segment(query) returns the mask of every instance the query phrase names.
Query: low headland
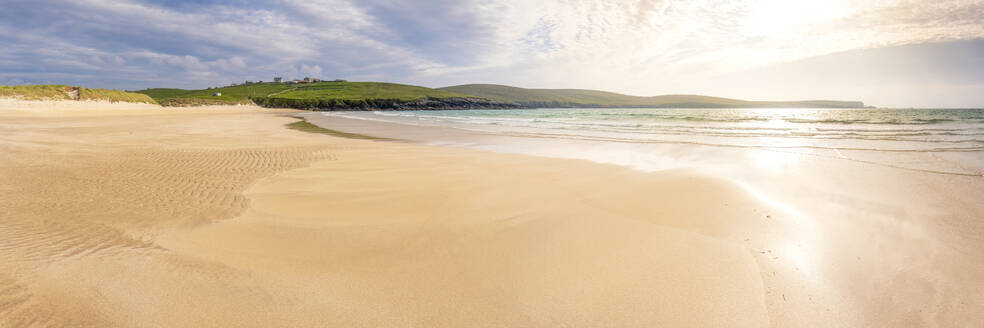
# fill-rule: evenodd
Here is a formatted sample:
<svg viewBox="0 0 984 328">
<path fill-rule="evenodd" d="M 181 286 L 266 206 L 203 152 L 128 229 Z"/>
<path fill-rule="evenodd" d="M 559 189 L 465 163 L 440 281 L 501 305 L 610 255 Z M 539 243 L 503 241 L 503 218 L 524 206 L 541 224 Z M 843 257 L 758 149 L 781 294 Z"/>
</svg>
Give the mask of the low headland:
<svg viewBox="0 0 984 328">
<path fill-rule="evenodd" d="M 228 104 L 255 104 L 259 106 L 271 108 L 288 108 L 325 111 L 354 110 L 413 110 L 456 109 L 502 109 L 525 108 L 519 104 L 425 87 L 393 83 L 332 81 L 328 82 L 294 83 L 246 83 L 237 85 L 197 90 L 169 89 L 148 89 L 135 91 L 149 96 L 165 106 L 186 106 Z"/>
<path fill-rule="evenodd" d="M 803 101 L 753 101 L 697 95 L 664 95 L 647 97 L 633 96 L 604 91 L 580 89 L 529 89 L 493 84 L 467 84 L 440 88 L 440 90 L 472 95 L 502 101 L 515 103 L 528 108 L 581 108 L 604 107 L 653 108 L 814 108 L 858 108 L 865 107 L 864 102 L 856 101 L 809 100 Z"/>
</svg>

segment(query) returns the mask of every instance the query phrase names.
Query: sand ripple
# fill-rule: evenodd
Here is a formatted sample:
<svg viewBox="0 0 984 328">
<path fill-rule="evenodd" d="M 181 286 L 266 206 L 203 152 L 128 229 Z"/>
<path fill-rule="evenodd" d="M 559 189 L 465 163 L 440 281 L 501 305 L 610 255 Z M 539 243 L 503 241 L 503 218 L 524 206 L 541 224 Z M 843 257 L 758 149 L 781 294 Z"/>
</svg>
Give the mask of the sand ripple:
<svg viewBox="0 0 984 328">
<path fill-rule="evenodd" d="M 88 320 L 97 317 L 88 312 L 81 316 L 57 312 L 46 279 L 52 278 L 47 270 L 65 263 L 90 263 L 98 258 L 111 261 L 133 257 L 169 257 L 167 249 L 155 244 L 154 238 L 162 232 L 181 227 L 193 227 L 237 216 L 250 204 L 242 191 L 259 178 L 333 157 L 330 146 L 314 144 L 272 147 L 254 143 L 249 130 L 257 118 L 220 118 L 213 115 L 200 115 L 198 124 L 245 124 L 235 133 L 224 136 L 244 139 L 212 145 L 198 143 L 195 137 L 170 137 L 155 143 L 161 129 L 156 126 L 141 134 L 139 119 L 94 119 L 86 117 L 63 119 L 14 118 L 4 121 L 6 129 L 0 132 L 0 200 L 0 272 L 8 273 L 0 277 L 0 320 L 1 326 L 54 326 L 99 323 Z M 282 131 L 282 124 L 291 119 L 280 119 L 261 125 Z M 154 121 L 161 124 L 189 118 L 164 115 Z M 167 260 L 168 265 L 197 266 L 173 257 Z"/>
</svg>

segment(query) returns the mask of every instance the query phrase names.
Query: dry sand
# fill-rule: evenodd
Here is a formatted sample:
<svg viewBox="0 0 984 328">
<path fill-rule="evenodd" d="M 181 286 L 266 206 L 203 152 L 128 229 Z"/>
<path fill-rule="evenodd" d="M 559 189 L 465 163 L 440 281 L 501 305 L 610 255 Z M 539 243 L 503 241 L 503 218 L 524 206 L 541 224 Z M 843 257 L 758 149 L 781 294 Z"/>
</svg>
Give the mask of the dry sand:
<svg viewBox="0 0 984 328">
<path fill-rule="evenodd" d="M 127 114 L 154 114 L 166 108 L 155 104 L 113 102 L 105 101 L 85 101 L 63 100 L 35 101 L 12 98 L 0 98 L 0 108 L 5 116 L 61 117 L 82 115 L 87 116 L 99 116 Z M 234 106 L 213 106 L 213 108 L 226 107 L 236 107 Z"/>
<path fill-rule="evenodd" d="M 192 327 L 283 326 L 354 327 L 513 327 L 682 326 L 745 327 L 780 326 L 853 326 L 867 309 L 857 309 L 846 291 L 826 288 L 777 258 L 811 226 L 795 213 L 771 206 L 733 182 L 688 171 L 641 173 L 616 166 L 401 143 L 346 139 L 285 129 L 284 124 L 296 121 L 284 112 L 249 107 L 168 109 L 119 106 L 115 112 L 82 108 L 47 110 L 0 109 L 0 292 L 0 326 Z M 949 325 L 979 318 L 971 304 L 950 310 L 935 322 Z M 891 309 L 893 300 L 878 303 Z"/>
</svg>

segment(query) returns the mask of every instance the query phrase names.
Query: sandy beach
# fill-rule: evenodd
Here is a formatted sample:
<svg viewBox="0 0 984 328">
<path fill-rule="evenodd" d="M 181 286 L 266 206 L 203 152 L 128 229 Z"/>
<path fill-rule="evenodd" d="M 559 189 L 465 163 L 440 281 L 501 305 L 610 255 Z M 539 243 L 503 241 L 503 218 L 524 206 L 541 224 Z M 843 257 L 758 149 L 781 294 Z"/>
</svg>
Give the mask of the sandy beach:
<svg viewBox="0 0 984 328">
<path fill-rule="evenodd" d="M 0 308 L 0 326 L 7 327 L 617 327 L 798 327 L 911 326 L 970 327 L 984 325 L 984 262 L 981 257 L 980 205 L 965 197 L 946 204 L 961 208 L 945 226 L 929 222 L 931 208 L 910 213 L 866 211 L 862 201 L 846 197 L 812 206 L 791 206 L 766 185 L 759 194 L 730 178 L 690 168 L 643 172 L 629 167 L 585 161 L 436 146 L 412 142 L 349 139 L 288 129 L 299 112 L 244 106 L 167 109 L 146 105 L 0 101 Z M 950 182 L 952 192 L 971 192 L 980 185 L 978 176 Z M 863 172 L 877 182 L 897 180 L 891 171 Z M 797 182 L 843 183 L 818 174 Z M 877 189 L 860 180 L 856 189 L 877 193 Z M 907 182 L 897 181 L 883 188 L 907 188 Z M 824 220 L 826 213 L 842 213 L 841 219 Z M 883 204 L 910 202 L 901 196 Z"/>
</svg>

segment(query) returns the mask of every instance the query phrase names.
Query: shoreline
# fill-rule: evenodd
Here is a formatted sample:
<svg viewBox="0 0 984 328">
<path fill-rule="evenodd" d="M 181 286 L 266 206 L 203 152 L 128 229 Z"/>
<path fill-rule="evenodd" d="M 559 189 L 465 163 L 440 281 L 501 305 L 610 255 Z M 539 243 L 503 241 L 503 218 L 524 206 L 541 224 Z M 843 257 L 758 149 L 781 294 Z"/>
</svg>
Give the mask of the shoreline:
<svg viewBox="0 0 984 328">
<path fill-rule="evenodd" d="M 342 131 L 359 130 L 371 135 L 405 139 L 428 145 L 581 160 L 615 165 L 653 174 L 680 169 L 690 169 L 734 182 L 760 201 L 800 214 L 800 234 L 804 240 L 795 244 L 785 256 L 798 269 L 808 268 L 817 281 L 832 289 L 846 291 L 868 285 L 883 284 L 886 277 L 915 282 L 937 294 L 960 295 L 960 286 L 984 286 L 984 280 L 969 277 L 967 272 L 984 275 L 984 265 L 964 266 L 967 261 L 982 263 L 984 256 L 976 252 L 984 243 L 979 237 L 984 231 L 984 222 L 979 219 L 984 210 L 984 204 L 978 204 L 975 194 L 984 187 L 984 182 L 978 174 L 943 174 L 818 154 L 682 144 L 629 144 L 585 140 L 541 139 L 436 126 L 419 127 L 396 123 L 314 114 L 303 114 L 318 125 Z M 906 294 L 903 285 L 877 291 L 896 294 L 901 301 L 896 307 L 916 310 L 929 305 L 925 302 L 940 302 L 939 298 L 920 299 Z M 866 312 L 878 306 L 878 301 L 867 299 L 861 293 L 845 298 L 862 302 L 857 317 L 873 316 L 869 325 L 874 325 L 879 315 Z M 915 267 L 936 268 L 930 271 L 903 273 L 897 270 L 910 270 Z M 936 306 L 953 309 L 973 301 L 972 297 L 963 303 Z M 965 259 L 959 260 L 935 258 L 940 256 Z M 884 246 L 894 250 L 884 255 Z M 880 317 L 898 316 L 885 312 Z"/>
<path fill-rule="evenodd" d="M 705 159 L 703 164 L 645 173 L 624 166 L 518 154 L 413 143 L 348 139 L 293 130 L 285 126 L 299 121 L 286 115 L 309 115 L 295 110 L 83 110 L 61 115 L 29 115 L 0 108 L 0 179 L 0 205 L 9 213 L 0 224 L 0 305 L 0 323 L 38 322 L 51 325 L 144 326 L 165 323 L 169 326 L 199 326 L 219 323 L 226 326 L 314 325 L 357 326 L 596 326 L 600 325 L 741 326 L 858 326 L 953 325 L 984 320 L 973 308 L 982 297 L 970 294 L 984 270 L 973 251 L 982 244 L 972 238 L 980 229 L 960 216 L 942 216 L 965 230 L 947 230 L 925 221 L 942 217 L 932 208 L 913 207 L 911 214 L 899 217 L 895 203 L 914 203 L 925 194 L 872 198 L 869 184 L 899 178 L 895 171 L 867 172 L 850 165 L 818 167 L 873 175 L 847 185 L 859 192 L 830 194 L 829 185 L 860 178 L 855 173 L 832 179 L 808 164 L 795 164 L 808 177 L 782 181 L 788 175 L 765 173 L 753 180 L 738 179 L 737 173 L 713 169 L 713 161 L 733 161 L 732 155 L 688 148 L 669 151 L 662 155 Z M 415 132 L 376 125 L 411 140 L 443 131 Z M 497 140 L 454 136 L 462 143 L 493 143 Z M 820 200 L 809 206 L 787 200 L 810 196 Z M 953 179 L 954 192 L 978 186 Z M 782 195 L 792 183 L 805 190 Z M 906 188 L 908 182 L 898 181 L 883 188 Z M 933 186 L 936 180 L 905 175 Z M 964 207 L 969 216 L 978 208 Z"/>
</svg>

